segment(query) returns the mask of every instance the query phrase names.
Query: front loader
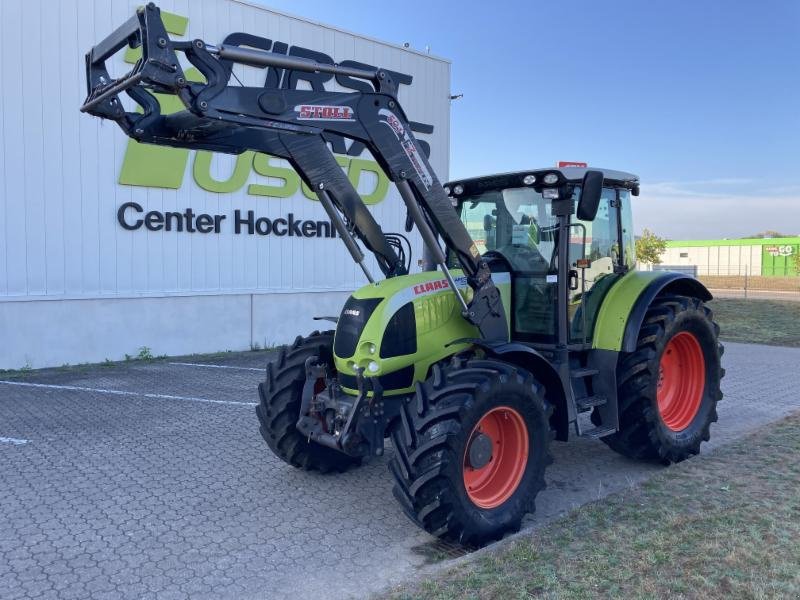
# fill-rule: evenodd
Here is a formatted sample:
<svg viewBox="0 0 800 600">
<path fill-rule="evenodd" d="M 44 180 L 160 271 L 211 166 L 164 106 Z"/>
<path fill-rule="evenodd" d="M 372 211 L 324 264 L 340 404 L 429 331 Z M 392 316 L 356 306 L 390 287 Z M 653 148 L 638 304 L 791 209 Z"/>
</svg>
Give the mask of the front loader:
<svg viewBox="0 0 800 600">
<path fill-rule="evenodd" d="M 699 282 L 678 273 L 636 271 L 630 199 L 640 191 L 637 176 L 607 169 L 546 168 L 440 183 L 410 128 L 389 72 L 326 64 L 245 47 L 170 40 L 156 6 L 149 4 L 86 55 L 88 97 L 80 110 L 118 123 L 127 135 L 143 143 L 234 153 L 254 150 L 286 159 L 315 194 L 368 282 L 347 300 L 332 330 L 299 337 L 268 364 L 257 410 L 261 433 L 272 452 L 289 464 L 306 470 L 343 471 L 383 452 L 388 438 L 393 448 L 389 462 L 396 497 L 408 517 L 433 535 L 463 543 L 480 544 L 517 529 L 544 486 L 552 439 L 566 441 L 571 435 L 600 439 L 612 449 L 631 458 L 672 463 L 698 453 L 716 416 L 722 374 L 718 328 L 706 303 L 712 296 Z M 325 145 L 324 134 L 337 134 L 364 143 L 398 190 L 408 211 L 407 228 L 417 227 L 426 251 L 425 271 L 411 274 L 410 255 L 402 251 L 402 234 L 383 232 Z M 339 74 L 367 81 L 374 91 L 340 92 L 275 89 L 229 85 L 233 64 Z M 109 75 L 104 62 L 125 47 L 142 47 L 142 57 L 130 72 L 116 79 Z M 186 108 L 180 112 L 162 116 L 155 93 L 176 95 Z M 200 71 L 205 82 L 187 81 L 179 54 Z M 374 254 L 383 278 L 376 278 L 365 263 L 362 246 Z M 119 97 L 124 91 L 139 108 L 127 111 Z"/>
</svg>

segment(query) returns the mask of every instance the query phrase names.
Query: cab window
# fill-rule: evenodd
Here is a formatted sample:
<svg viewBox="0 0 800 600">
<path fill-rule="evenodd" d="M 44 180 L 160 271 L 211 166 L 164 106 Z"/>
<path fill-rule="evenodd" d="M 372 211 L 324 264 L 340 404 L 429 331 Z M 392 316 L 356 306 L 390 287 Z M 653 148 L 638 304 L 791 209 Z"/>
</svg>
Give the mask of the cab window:
<svg viewBox="0 0 800 600">
<path fill-rule="evenodd" d="M 613 283 L 620 276 L 618 267 L 621 259 L 619 239 L 619 206 L 616 189 L 604 188 L 594 221 L 582 221 L 572 214 L 569 265 L 572 273 L 568 304 L 568 313 L 570 321 L 570 341 L 576 343 L 590 342 L 598 311 L 603 299 Z"/>
</svg>

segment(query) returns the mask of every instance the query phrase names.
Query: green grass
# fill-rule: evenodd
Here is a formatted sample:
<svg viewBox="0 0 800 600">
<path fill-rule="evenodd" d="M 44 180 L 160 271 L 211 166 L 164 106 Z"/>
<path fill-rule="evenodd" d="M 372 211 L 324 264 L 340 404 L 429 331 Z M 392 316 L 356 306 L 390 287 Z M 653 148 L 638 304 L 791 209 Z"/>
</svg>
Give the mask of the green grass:
<svg viewBox="0 0 800 600">
<path fill-rule="evenodd" d="M 800 302 L 790 301 L 739 299 L 716 299 L 709 304 L 721 329 L 721 339 L 730 341 L 750 343 L 800 347 Z"/>
<path fill-rule="evenodd" d="M 447 572 L 392 591 L 384 597 L 399 599 L 432 599 L 619 598 L 800 598 L 800 415 L 795 415 L 733 444 L 664 470 L 641 486 L 585 506 L 555 522 L 492 553 L 463 563 Z"/>
</svg>

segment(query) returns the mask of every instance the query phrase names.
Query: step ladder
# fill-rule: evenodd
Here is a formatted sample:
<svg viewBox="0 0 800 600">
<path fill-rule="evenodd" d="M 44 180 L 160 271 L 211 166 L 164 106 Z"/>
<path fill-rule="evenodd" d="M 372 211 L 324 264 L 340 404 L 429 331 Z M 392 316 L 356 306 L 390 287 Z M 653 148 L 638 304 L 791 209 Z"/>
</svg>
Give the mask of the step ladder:
<svg viewBox="0 0 800 600">
<path fill-rule="evenodd" d="M 584 391 L 589 389 L 588 380 L 599 374 L 599 370 L 588 367 L 582 367 L 571 370 L 571 375 L 573 390 L 577 387 Z M 575 397 L 575 403 L 578 413 L 585 413 L 597 407 L 605 406 L 608 401 L 607 397 L 598 394 L 596 395 L 586 395 Z M 603 425 L 586 428 L 582 427 L 580 420 L 575 420 L 576 433 L 581 437 L 592 439 L 597 439 L 616 432 L 616 427 Z M 581 382 L 582 385 L 575 386 L 575 382 Z"/>
</svg>

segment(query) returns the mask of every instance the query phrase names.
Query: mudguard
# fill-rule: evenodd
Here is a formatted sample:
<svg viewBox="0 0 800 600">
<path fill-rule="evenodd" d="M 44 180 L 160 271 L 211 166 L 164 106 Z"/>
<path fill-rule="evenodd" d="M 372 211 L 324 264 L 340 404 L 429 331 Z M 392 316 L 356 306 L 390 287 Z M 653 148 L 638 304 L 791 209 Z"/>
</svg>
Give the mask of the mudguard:
<svg viewBox="0 0 800 600">
<path fill-rule="evenodd" d="M 712 295 L 702 283 L 682 273 L 663 271 L 631 271 L 612 287 L 608 293 L 599 312 L 593 338 L 593 348 L 625 352 L 633 352 L 636 348 L 637 338 L 647 310 L 655 297 L 664 293 L 678 294 L 697 298 L 703 301 L 712 300 Z"/>
<path fill-rule="evenodd" d="M 541 384 L 545 386 L 547 399 L 555 408 L 551 423 L 556 431 L 556 439 L 564 441 L 568 438 L 569 423 L 575 419 L 574 405 L 566 403 L 568 395 L 558 370 L 553 363 L 533 348 L 525 344 L 514 342 L 491 341 L 480 339 L 459 340 L 465 341 L 485 351 L 489 356 L 514 364 L 531 372 Z"/>
</svg>

